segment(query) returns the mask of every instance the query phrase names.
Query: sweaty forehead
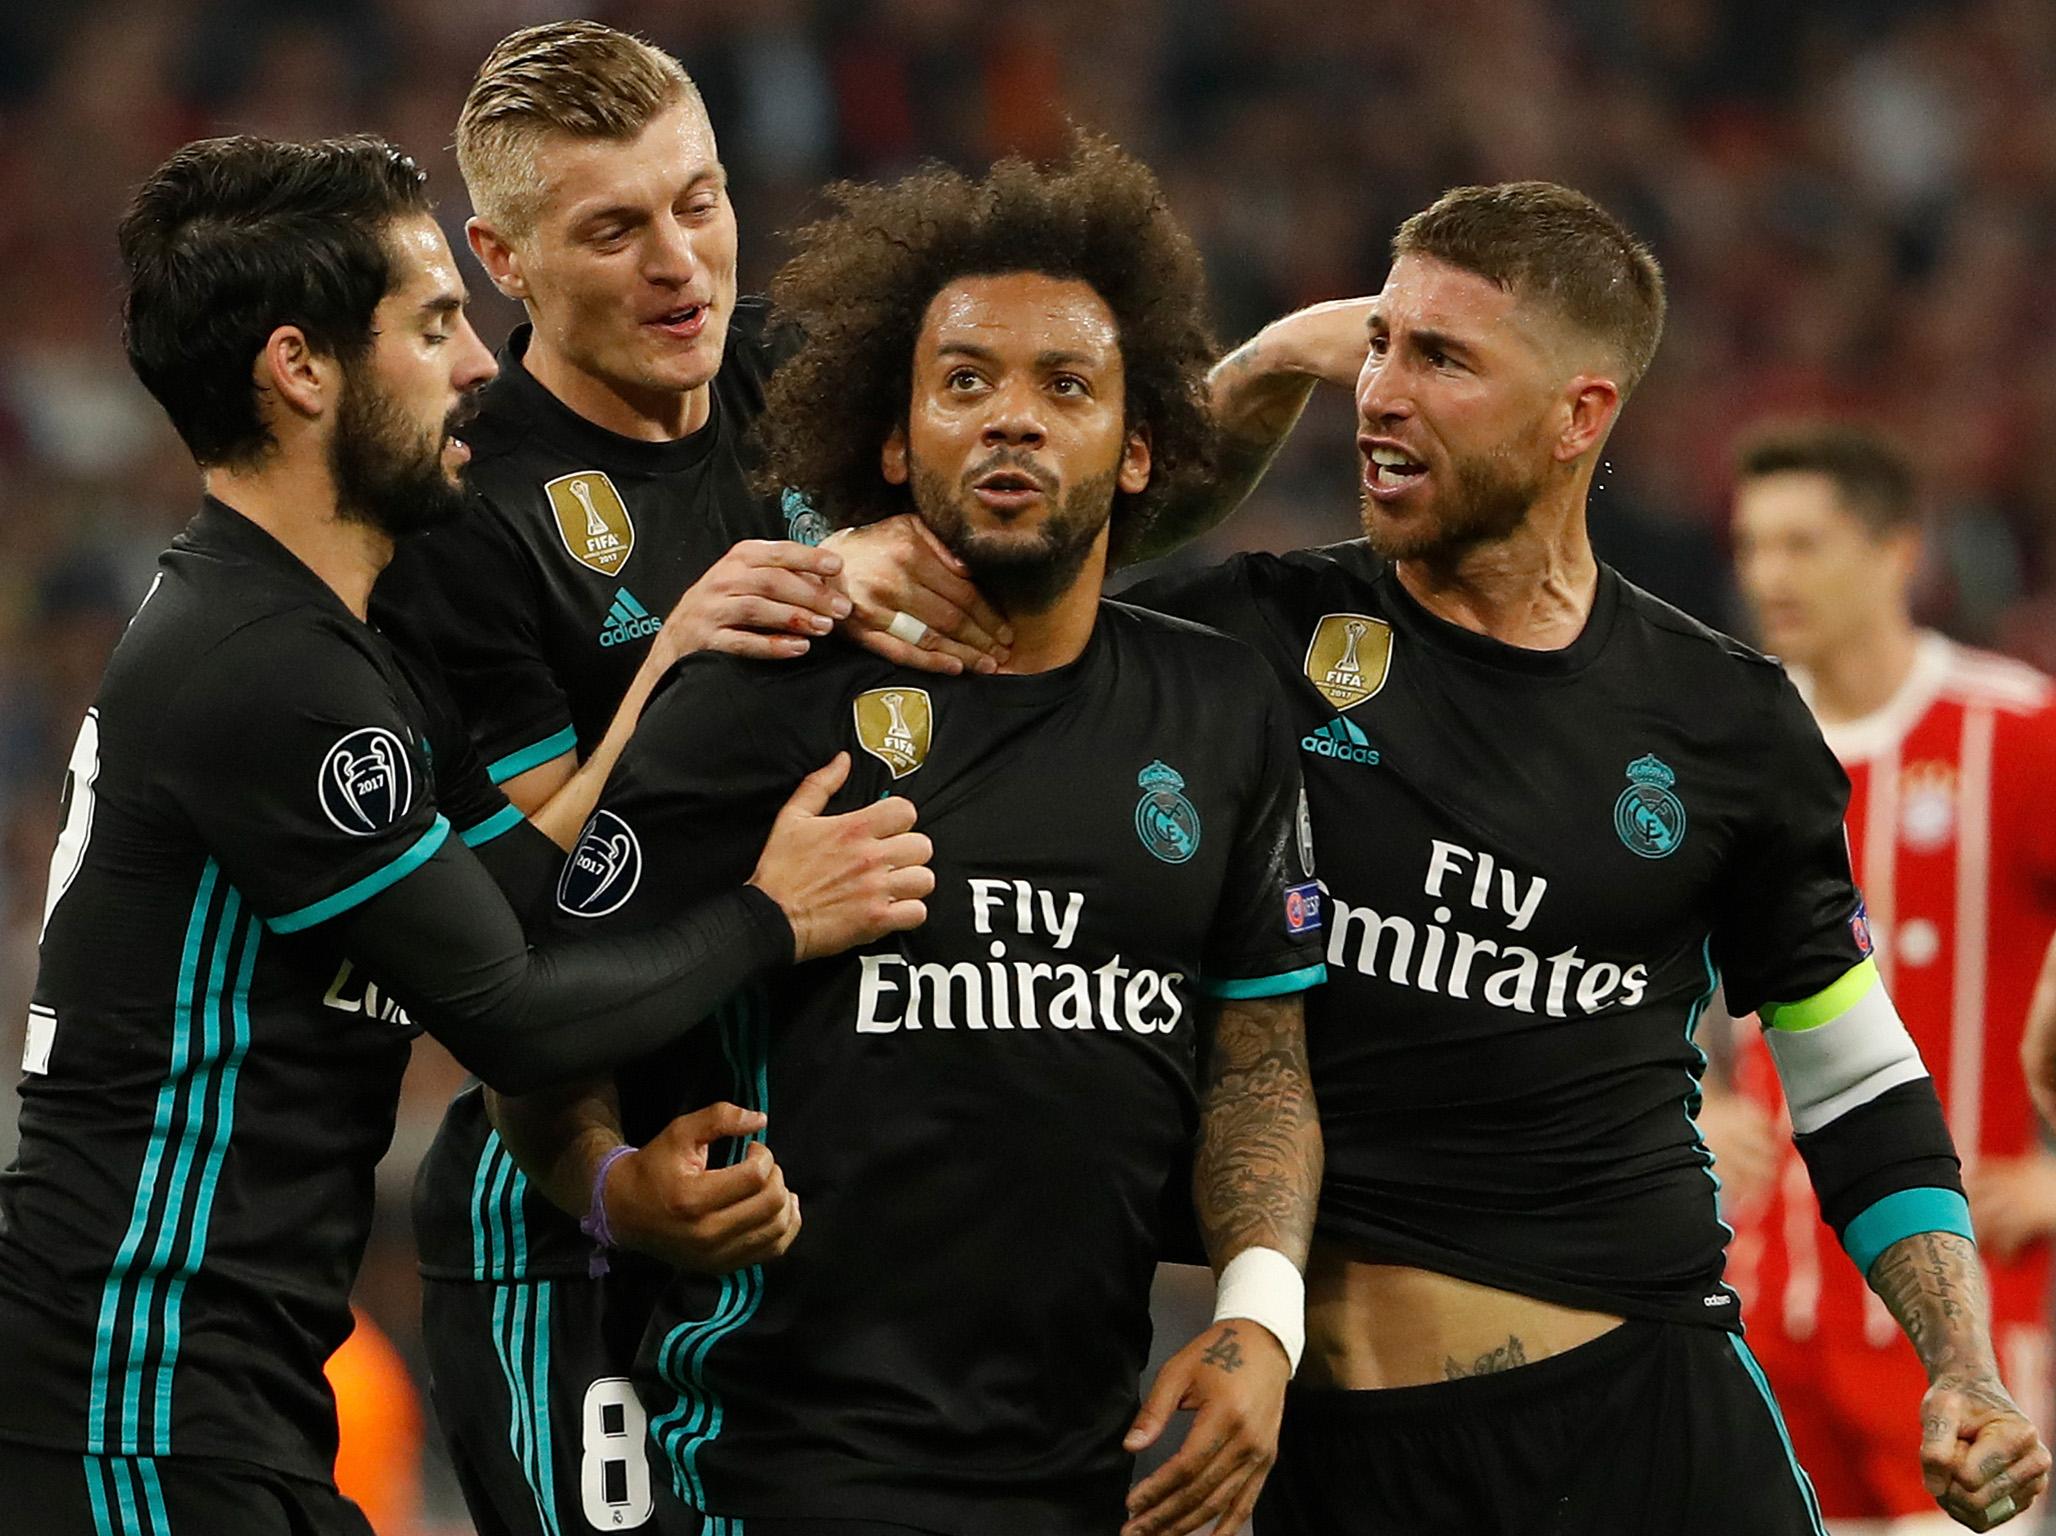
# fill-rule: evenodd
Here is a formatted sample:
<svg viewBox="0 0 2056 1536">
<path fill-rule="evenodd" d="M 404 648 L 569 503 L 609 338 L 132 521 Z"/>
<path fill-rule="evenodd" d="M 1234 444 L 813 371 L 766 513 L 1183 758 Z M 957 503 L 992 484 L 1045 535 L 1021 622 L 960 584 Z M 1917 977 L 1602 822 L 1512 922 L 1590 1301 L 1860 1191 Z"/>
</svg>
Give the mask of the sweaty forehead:
<svg viewBox="0 0 2056 1536">
<path fill-rule="evenodd" d="M 716 139 L 707 113 L 691 100 L 681 100 L 658 115 L 632 140 L 583 138 L 545 130 L 536 141 L 534 159 L 544 208 L 557 215 L 575 218 L 604 207 L 667 203 L 684 186 L 701 177 L 720 174 Z"/>
<path fill-rule="evenodd" d="M 388 227 L 386 239 L 394 265 L 385 302 L 398 302 L 410 308 L 445 294 L 462 295 L 463 287 L 455 259 L 441 228 L 426 214 L 396 220 Z"/>
<path fill-rule="evenodd" d="M 1063 353 L 1105 366 L 1119 361 L 1119 332 L 1113 313 L 1095 289 L 1081 280 L 1055 278 L 1034 272 L 960 278 L 945 286 L 931 302 L 925 315 L 919 348 L 926 355 L 954 346 L 971 346 L 988 352 Z"/>
<path fill-rule="evenodd" d="M 1528 340 L 1539 340 L 1536 307 L 1478 273 L 1420 256 L 1406 255 L 1396 260 L 1373 306 L 1373 318 L 1391 329 L 1422 329 L 1482 339 L 1486 335 L 1518 336 Z"/>
</svg>

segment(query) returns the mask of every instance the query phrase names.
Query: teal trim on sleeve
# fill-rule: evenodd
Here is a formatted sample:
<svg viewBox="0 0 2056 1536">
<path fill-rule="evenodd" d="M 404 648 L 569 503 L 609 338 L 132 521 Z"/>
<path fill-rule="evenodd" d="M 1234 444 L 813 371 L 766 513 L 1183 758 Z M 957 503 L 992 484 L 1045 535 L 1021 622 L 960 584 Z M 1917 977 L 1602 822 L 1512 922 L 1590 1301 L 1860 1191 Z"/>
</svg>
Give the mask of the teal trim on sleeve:
<svg viewBox="0 0 2056 1536">
<path fill-rule="evenodd" d="M 574 728 L 568 725 L 551 736 L 507 755 L 490 764 L 487 770 L 489 779 L 497 785 L 576 749 L 577 737 Z"/>
<path fill-rule="evenodd" d="M 509 804 L 486 820 L 459 833 L 460 841 L 467 847 L 475 849 L 488 843 L 510 830 L 525 818 L 519 807 Z"/>
<path fill-rule="evenodd" d="M 1928 1187 L 1897 1191 L 1878 1200 L 1849 1222 L 1843 1236 L 1843 1245 L 1860 1273 L 1866 1276 L 1876 1260 L 1888 1247 L 1904 1238 L 1927 1231 L 1954 1233 L 1974 1242 L 1969 1209 L 1963 1196 L 1951 1190 Z"/>
<path fill-rule="evenodd" d="M 266 924 L 276 933 L 290 933 L 300 931 L 354 908 L 390 887 L 429 859 L 443 844 L 451 830 L 447 818 L 439 814 L 430 828 L 410 847 L 377 870 L 329 897 L 293 912 L 269 919 Z"/>
<path fill-rule="evenodd" d="M 1323 962 L 1290 972 L 1262 977 L 1222 980 L 1196 978 L 1195 983 L 1204 994 L 1217 999 L 1231 1000 L 1273 997 L 1302 991 L 1325 982 L 1327 969 Z"/>
</svg>

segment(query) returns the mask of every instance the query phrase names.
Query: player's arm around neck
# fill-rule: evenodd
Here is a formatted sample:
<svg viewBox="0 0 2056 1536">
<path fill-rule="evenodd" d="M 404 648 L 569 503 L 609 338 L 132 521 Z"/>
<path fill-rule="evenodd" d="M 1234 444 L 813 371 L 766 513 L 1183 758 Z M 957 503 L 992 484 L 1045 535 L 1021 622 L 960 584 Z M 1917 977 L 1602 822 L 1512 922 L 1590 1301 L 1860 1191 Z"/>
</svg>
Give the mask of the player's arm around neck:
<svg viewBox="0 0 2056 1536">
<path fill-rule="evenodd" d="M 1209 403 L 1219 433 L 1217 473 L 1197 493 L 1161 510 L 1131 560 L 1152 559 L 1169 553 L 1219 525 L 1241 505 L 1262 478 L 1300 418 L 1317 384 L 1326 382 L 1353 389 L 1368 349 L 1366 322 L 1373 300 L 1357 298 L 1316 304 L 1276 320 L 1217 362 L 1208 374 Z"/>
<path fill-rule="evenodd" d="M 1172 1411 L 1183 1406 L 1196 1414 L 1181 1452 L 1131 1493 L 1123 1536 L 1179 1535 L 1211 1526 L 1232 1532 L 1249 1516 L 1275 1454 L 1284 1393 L 1304 1337 L 1304 1295 L 1299 1276 L 1307 1260 L 1323 1165 L 1322 1141 L 1306 1057 L 1302 997 L 1297 995 L 1223 1002 L 1212 1040 L 1193 1186 L 1200 1228 L 1221 1283 L 1215 1323 L 1165 1364 L 1126 1441 L 1132 1451 L 1153 1443 Z"/>
</svg>

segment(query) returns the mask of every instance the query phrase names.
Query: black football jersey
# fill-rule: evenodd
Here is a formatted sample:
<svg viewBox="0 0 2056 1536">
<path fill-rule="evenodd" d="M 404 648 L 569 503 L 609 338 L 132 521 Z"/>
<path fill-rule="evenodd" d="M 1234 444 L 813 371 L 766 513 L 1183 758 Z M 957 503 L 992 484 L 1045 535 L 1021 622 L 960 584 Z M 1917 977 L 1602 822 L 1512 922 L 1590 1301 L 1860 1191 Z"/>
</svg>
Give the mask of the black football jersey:
<svg viewBox="0 0 2056 1536">
<path fill-rule="evenodd" d="M 390 1139 L 412 1027 L 330 944 L 326 924 L 401 880 L 453 837 L 476 846 L 520 824 L 447 712 L 434 711 L 389 645 L 267 532 L 212 501 L 164 555 L 155 585 L 115 651 L 70 763 L 24 1064 L 18 1159 L 0 1180 L 0 1437 L 88 1454 L 224 1456 L 326 1480 L 335 1454 L 335 1418 L 322 1364 L 350 1331 L 348 1296 L 370 1227 L 374 1167 Z"/>
<path fill-rule="evenodd" d="M 540 385 L 522 365 L 531 327 L 518 327 L 500 354 L 500 373 L 482 394 L 478 416 L 466 430 L 475 503 L 470 516 L 405 546 L 377 586 L 372 617 L 402 645 L 434 656 L 497 783 L 575 749 L 582 758 L 598 744 L 664 619 L 681 595 L 739 540 L 791 538 L 815 544 L 828 528 L 799 496 L 762 496 L 749 488 L 749 429 L 762 407 L 764 384 L 787 344 L 768 323 L 766 302 L 746 297 L 735 306 L 706 424 L 688 437 L 660 444 L 623 437 L 585 420 Z"/>
<path fill-rule="evenodd" d="M 1258 647 L 1287 687 L 1327 892 L 1328 985 L 1308 997 L 1309 1053 L 1327 1149 L 1319 1233 L 1370 1260 L 1413 1265 L 1571 1305 L 1647 1317 L 1739 1327 L 1737 1299 L 1721 1281 L 1725 1238 L 1708 1155 L 1694 1123 L 1704 1058 L 1691 1037 L 1718 980 L 1736 1010 L 1814 995 L 1867 953 L 1841 824 L 1848 783 L 1781 668 L 1602 570 L 1594 608 L 1580 638 L 1561 651 L 1518 650 L 1427 613 L 1359 542 L 1291 554 L 1240 556 L 1213 570 L 1144 582 L 1128 599 L 1216 625 Z"/>
<path fill-rule="evenodd" d="M 1266 669 L 1242 645 L 1198 628 L 1108 603 L 1079 661 L 1045 675 L 953 678 L 910 673 L 841 644 L 796 664 L 691 657 L 650 707 L 564 877 L 560 931 L 650 922 L 686 898 L 748 875 L 774 815 L 800 777 L 846 749 L 856 764 L 831 812 L 896 794 L 912 799 L 936 851 L 928 920 L 919 930 L 783 973 L 694 1035 L 662 1073 L 681 1111 L 720 1096 L 767 1112 L 769 1142 L 803 1208 L 804 1230 L 780 1260 L 722 1277 L 676 1277 L 652 1324 L 641 1363 L 652 1432 L 686 1501 L 716 1515 L 872 1518 L 985 1536 L 1113 1528 L 1130 1467 L 1119 1443 L 1136 1403 L 1168 1189 L 1188 1172 L 1206 1000 L 1297 993 L 1322 974 L 1297 767 Z"/>
<path fill-rule="evenodd" d="M 410 543 L 377 586 L 373 615 L 408 648 L 436 660 L 497 783 L 575 749 L 582 758 L 599 743 L 664 619 L 681 595 L 738 541 L 755 538 L 819 543 L 828 526 L 800 497 L 763 497 L 750 488 L 750 429 L 762 408 L 764 383 L 791 346 L 791 335 L 770 324 L 766 301 L 746 297 L 736 304 L 706 424 L 684 440 L 657 444 L 622 437 L 582 418 L 535 381 L 522 364 L 531 328 L 518 327 L 500 354 L 501 372 L 483 393 L 478 417 L 467 432 L 476 505 L 465 521 Z M 496 1280 L 584 1275 L 588 1248 L 576 1225 L 531 1189 L 491 1128 L 476 1085 L 456 1097 L 418 1175 L 413 1214 L 423 1273 L 434 1278 Z"/>
</svg>

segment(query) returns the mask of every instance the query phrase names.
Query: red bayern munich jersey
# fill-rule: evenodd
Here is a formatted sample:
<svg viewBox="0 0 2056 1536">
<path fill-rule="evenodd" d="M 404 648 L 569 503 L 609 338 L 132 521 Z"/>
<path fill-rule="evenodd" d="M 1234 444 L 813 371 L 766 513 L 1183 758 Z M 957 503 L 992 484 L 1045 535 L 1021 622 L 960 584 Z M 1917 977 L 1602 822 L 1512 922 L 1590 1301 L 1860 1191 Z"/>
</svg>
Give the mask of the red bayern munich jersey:
<svg viewBox="0 0 2056 1536">
<path fill-rule="evenodd" d="M 2038 1147 L 2036 1123 L 2017 1056 L 2027 1010 L 2056 918 L 2056 683 L 2021 663 L 1925 633 L 1908 679 L 1884 707 L 1862 720 L 1823 727 L 1823 734 L 1853 781 L 1847 828 L 1881 974 L 1931 1073 L 1968 1175 L 1982 1159 L 2022 1157 Z M 1789 1142 L 1768 1198 L 1724 1215 L 1736 1227 L 1728 1279 L 1743 1295 L 1752 1337 L 1774 1332 L 1795 1343 L 1862 1337 L 1883 1350 L 1901 1333 L 1822 1224 L 1802 1161 Z M 2038 1241 L 2006 1265 L 1987 1259 L 2002 1372 L 2017 1392 L 2046 1378 L 2044 1326 L 2050 1245 Z M 1742 1062 L 1744 1087 L 1784 1116 L 1774 1074 L 1752 1024 Z"/>
</svg>

